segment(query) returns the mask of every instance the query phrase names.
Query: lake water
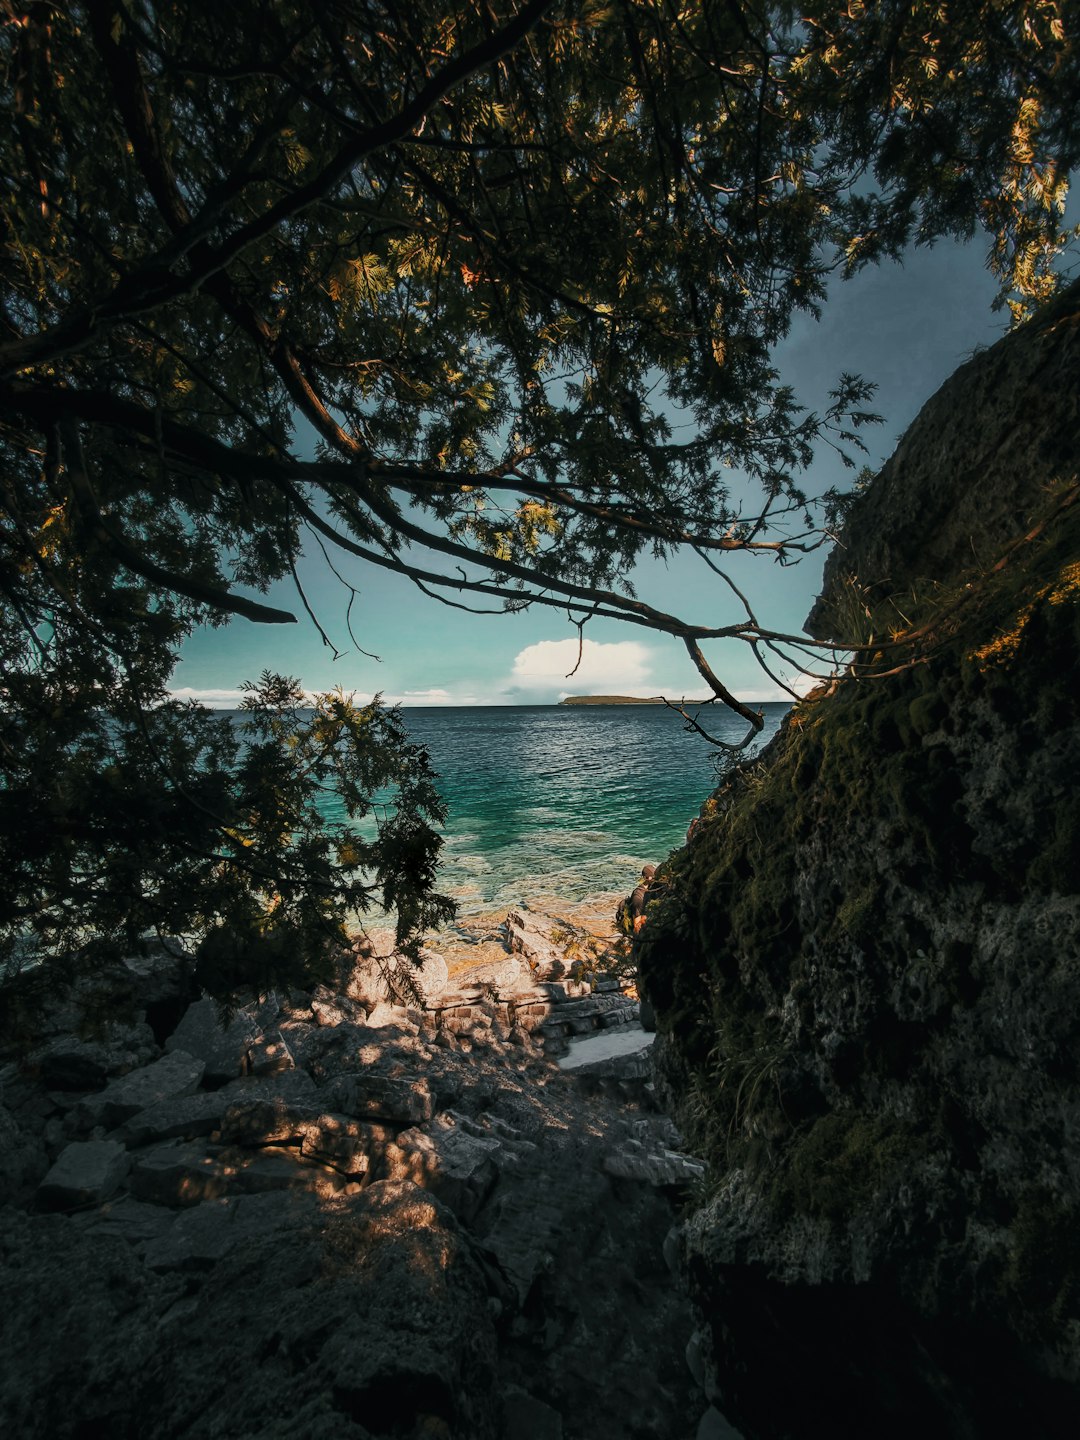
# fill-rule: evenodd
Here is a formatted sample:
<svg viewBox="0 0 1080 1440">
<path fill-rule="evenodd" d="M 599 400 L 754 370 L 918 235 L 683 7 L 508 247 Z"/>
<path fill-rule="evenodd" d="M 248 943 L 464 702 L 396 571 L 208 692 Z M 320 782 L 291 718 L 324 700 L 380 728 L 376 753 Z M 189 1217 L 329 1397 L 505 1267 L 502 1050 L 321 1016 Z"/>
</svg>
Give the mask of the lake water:
<svg viewBox="0 0 1080 1440">
<path fill-rule="evenodd" d="M 662 706 L 429 708 L 404 711 L 411 737 L 428 747 L 449 809 L 439 888 L 457 898 L 464 913 L 492 909 L 543 893 L 576 902 L 603 892 L 631 889 L 644 861 L 660 862 L 683 841 L 690 821 L 715 786 L 717 750 L 684 729 L 681 717 Z M 745 732 L 744 722 L 713 710 L 704 713 L 718 738 L 737 741 Z M 765 705 L 765 726 L 759 746 L 774 733 L 789 706 Z"/>
</svg>

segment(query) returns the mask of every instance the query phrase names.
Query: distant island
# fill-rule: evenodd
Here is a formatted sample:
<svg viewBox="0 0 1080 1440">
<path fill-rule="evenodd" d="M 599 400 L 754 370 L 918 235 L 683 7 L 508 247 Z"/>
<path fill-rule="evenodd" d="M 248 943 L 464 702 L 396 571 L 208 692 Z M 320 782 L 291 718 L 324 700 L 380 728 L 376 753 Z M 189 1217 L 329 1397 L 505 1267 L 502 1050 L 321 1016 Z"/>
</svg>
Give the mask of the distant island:
<svg viewBox="0 0 1080 1440">
<path fill-rule="evenodd" d="M 557 703 L 564 706 L 607 705 L 661 705 L 665 703 L 663 697 L 659 696 L 646 698 L 612 695 L 596 695 L 594 696 L 569 696 Z"/>
</svg>

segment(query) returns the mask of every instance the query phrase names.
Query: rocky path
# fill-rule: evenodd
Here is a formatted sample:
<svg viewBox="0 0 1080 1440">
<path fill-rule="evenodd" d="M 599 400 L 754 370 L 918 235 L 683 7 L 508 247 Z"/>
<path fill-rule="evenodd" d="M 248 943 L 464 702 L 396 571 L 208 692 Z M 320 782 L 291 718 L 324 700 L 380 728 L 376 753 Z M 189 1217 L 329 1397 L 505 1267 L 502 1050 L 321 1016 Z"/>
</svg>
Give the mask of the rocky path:
<svg viewBox="0 0 1080 1440">
<path fill-rule="evenodd" d="M 575 979 L 604 936 L 577 919 L 526 910 L 458 936 L 427 959 L 422 1007 L 392 1004 L 374 960 L 351 956 L 335 989 L 252 1002 L 223 1027 L 210 1000 L 189 1000 L 186 957 L 160 950 L 108 978 L 132 1003 L 91 1038 L 77 1038 L 71 1008 L 53 1009 L 28 1057 L 0 1067 L 0 1294 L 0 1432 L 15 1437 L 243 1437 L 416 1436 L 487 1440 L 675 1440 L 713 1432 L 684 1357 L 695 1323 L 663 1260 L 665 1240 L 701 1167 L 681 1153 L 670 1122 L 656 1110 L 642 1051 L 562 1071 L 555 1061 L 580 1036 L 624 1033 L 637 1008 L 616 982 Z"/>
</svg>

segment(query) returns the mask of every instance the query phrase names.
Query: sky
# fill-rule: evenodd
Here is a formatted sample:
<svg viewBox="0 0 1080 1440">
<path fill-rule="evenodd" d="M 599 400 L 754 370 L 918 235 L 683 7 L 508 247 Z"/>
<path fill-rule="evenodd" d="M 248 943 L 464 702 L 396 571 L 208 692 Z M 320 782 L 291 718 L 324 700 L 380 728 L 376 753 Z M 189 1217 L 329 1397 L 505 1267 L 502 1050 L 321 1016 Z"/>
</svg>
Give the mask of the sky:
<svg viewBox="0 0 1080 1440">
<path fill-rule="evenodd" d="M 305 614 L 291 583 L 273 587 L 267 602 L 298 613 L 297 625 L 259 625 L 237 617 L 224 627 L 199 629 L 185 642 L 171 683 L 174 694 L 229 708 L 240 699 L 240 685 L 267 670 L 292 675 L 311 693 L 341 687 L 364 701 L 376 693 L 401 706 L 549 704 L 571 694 L 701 696 L 702 684 L 679 641 L 611 620 L 589 622 L 577 673 L 568 677 L 578 657 L 577 630 L 555 610 L 536 608 L 523 614 L 475 616 L 447 608 L 416 590 L 410 581 L 342 555 L 334 562 L 360 593 L 352 612 L 352 629 L 368 655 L 357 652 L 344 627 L 348 596 L 316 555 L 300 571 L 314 611 L 342 654 L 336 661 Z M 1007 330 L 1008 313 L 990 308 L 997 286 L 984 267 L 985 242 L 965 246 L 947 242 L 909 253 L 904 263 L 874 267 L 846 282 L 835 280 L 821 322 L 800 316 L 775 356 L 782 378 L 810 408 L 821 410 L 840 370 L 854 371 L 879 385 L 871 407 L 885 422 L 861 432 L 870 454 L 860 458 L 878 470 L 918 411 L 949 375 L 979 347 L 990 345 Z M 760 622 L 780 631 L 799 633 L 820 585 L 824 549 L 783 568 L 765 556 L 735 556 L 729 571 L 751 601 Z M 694 622 L 725 625 L 742 618 L 725 586 L 693 556 L 665 565 L 648 559 L 632 573 L 640 597 Z M 743 701 L 783 700 L 784 694 L 757 666 L 749 647 L 728 640 L 702 647 L 717 674 Z M 849 486 L 852 475 L 832 451 L 824 448 L 802 484 L 809 493 Z"/>
</svg>

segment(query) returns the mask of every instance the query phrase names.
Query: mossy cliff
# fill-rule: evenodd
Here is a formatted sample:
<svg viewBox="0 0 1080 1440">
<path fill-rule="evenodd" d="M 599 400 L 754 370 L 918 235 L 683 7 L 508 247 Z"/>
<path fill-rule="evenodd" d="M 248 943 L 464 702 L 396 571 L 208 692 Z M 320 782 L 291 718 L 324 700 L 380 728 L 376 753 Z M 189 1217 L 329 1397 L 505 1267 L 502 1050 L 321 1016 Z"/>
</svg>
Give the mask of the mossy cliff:
<svg viewBox="0 0 1080 1440">
<path fill-rule="evenodd" d="M 683 1229 L 683 1259 L 702 1319 L 706 1377 L 715 1400 L 750 1440 L 816 1436 L 1062 1436 L 1080 1433 L 1080 500 L 1074 503 L 1080 434 L 1043 434 L 1051 401 L 1014 417 L 1028 432 L 1028 470 L 1014 475 L 1018 505 L 988 493 L 985 508 L 1001 519 L 995 552 L 981 568 L 900 580 L 909 624 L 900 644 L 865 654 L 858 675 L 799 705 L 762 757 L 733 770 L 706 804 L 691 842 L 665 865 L 639 949 L 643 984 L 659 1015 L 661 1072 L 683 1124 L 711 1160 L 711 1184 Z M 1031 363 L 1072 379 L 1061 405 L 1080 395 L 1077 290 L 1027 352 Z M 850 542 L 826 606 L 839 616 L 845 592 L 859 594 L 865 631 L 887 635 L 897 587 L 863 587 L 860 545 Z M 942 406 L 932 401 L 903 442 L 933 485 L 926 449 L 941 451 Z M 1009 407 L 974 361 L 970 405 Z M 920 529 L 919 486 L 909 486 L 907 525 Z M 935 489 L 966 484 L 953 468 Z M 1001 374 L 997 346 L 982 361 Z"/>
</svg>

